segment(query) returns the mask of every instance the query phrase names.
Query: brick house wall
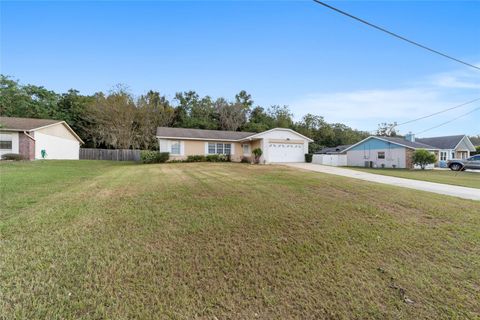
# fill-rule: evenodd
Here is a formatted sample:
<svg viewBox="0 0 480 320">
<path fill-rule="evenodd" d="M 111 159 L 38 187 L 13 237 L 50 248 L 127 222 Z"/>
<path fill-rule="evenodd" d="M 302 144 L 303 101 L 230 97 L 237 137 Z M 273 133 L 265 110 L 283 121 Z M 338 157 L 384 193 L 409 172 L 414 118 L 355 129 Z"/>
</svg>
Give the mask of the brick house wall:
<svg viewBox="0 0 480 320">
<path fill-rule="evenodd" d="M 414 150 L 408 148 L 404 149 L 406 150 L 405 160 L 406 168 L 411 169 L 413 169 L 414 168 L 413 159 Z"/>
<path fill-rule="evenodd" d="M 23 155 L 26 160 L 34 160 L 35 158 L 35 141 L 33 140 L 22 132 L 19 132 L 19 154 Z M 33 132 L 29 135 L 33 136 Z"/>
</svg>

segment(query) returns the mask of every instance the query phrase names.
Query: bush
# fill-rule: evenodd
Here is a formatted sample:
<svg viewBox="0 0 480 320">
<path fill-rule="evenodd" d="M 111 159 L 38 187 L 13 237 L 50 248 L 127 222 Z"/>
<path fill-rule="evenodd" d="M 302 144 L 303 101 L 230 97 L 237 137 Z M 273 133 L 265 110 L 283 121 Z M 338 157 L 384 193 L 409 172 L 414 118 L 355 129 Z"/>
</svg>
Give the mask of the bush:
<svg viewBox="0 0 480 320">
<path fill-rule="evenodd" d="M 417 149 L 413 154 L 412 161 L 415 165 L 419 165 L 420 166 L 423 171 L 427 165 L 431 164 L 436 162 L 436 158 L 434 154 L 424 149 Z"/>
<path fill-rule="evenodd" d="M 23 155 L 14 153 L 8 153 L 1 156 L 2 161 L 3 160 L 12 160 L 17 161 L 24 160 L 24 159 Z"/>
<path fill-rule="evenodd" d="M 243 156 L 241 159 L 241 163 L 251 163 L 251 161 L 250 157 Z"/>
<path fill-rule="evenodd" d="M 305 154 L 305 162 L 310 163 L 311 163 L 313 158 L 313 154 L 309 153 Z"/>
<path fill-rule="evenodd" d="M 257 163 L 257 165 L 260 161 L 260 157 L 262 156 L 263 152 L 260 148 L 255 148 L 252 152 L 255 158 L 253 159 L 255 159 L 255 163 Z"/>
<path fill-rule="evenodd" d="M 141 151 L 140 157 L 142 162 L 147 164 L 152 163 L 165 163 L 169 158 L 169 153 L 167 152 L 162 152 L 146 150 L 145 151 Z"/>
<path fill-rule="evenodd" d="M 230 160 L 230 155 L 216 154 L 212 155 L 208 155 L 205 157 L 207 162 L 229 162 Z"/>
<path fill-rule="evenodd" d="M 205 156 L 203 155 L 189 155 L 185 161 L 186 162 L 203 162 L 207 161 Z"/>
</svg>

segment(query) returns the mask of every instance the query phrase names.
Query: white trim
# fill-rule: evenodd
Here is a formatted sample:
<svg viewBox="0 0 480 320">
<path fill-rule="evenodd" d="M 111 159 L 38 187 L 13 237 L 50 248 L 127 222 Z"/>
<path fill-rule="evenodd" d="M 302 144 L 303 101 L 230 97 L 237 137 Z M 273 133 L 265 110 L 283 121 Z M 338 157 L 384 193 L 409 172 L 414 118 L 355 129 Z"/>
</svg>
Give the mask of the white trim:
<svg viewBox="0 0 480 320">
<path fill-rule="evenodd" d="M 229 141 L 225 142 L 206 142 L 206 147 L 205 152 L 206 150 L 206 155 L 221 154 L 226 155 L 225 150 L 225 145 L 230 145 L 230 154 L 228 155 L 233 155 L 234 153 L 234 143 L 233 143 Z M 215 145 L 215 152 L 213 153 L 209 153 L 209 149 L 208 147 L 209 143 L 211 143 Z M 222 144 L 222 153 L 217 153 L 217 150 L 218 144 Z"/>
<path fill-rule="evenodd" d="M 61 121 L 53 124 L 40 127 L 29 130 L 26 131 L 34 131 L 42 129 L 56 125 L 60 124 L 60 123 L 64 125 L 75 137 L 81 144 L 84 144 L 83 140 L 79 137 L 71 127 L 65 121 Z"/>
<path fill-rule="evenodd" d="M 156 136 L 157 139 L 161 139 L 180 140 L 190 140 L 209 141 L 218 141 L 223 142 L 221 141 L 232 142 L 237 142 L 243 139 L 236 140 L 228 139 L 215 139 L 199 138 L 181 137 L 176 137 L 160 136 Z"/>
<path fill-rule="evenodd" d="M 370 139 L 375 138 L 374 136 L 370 136 L 366 138 L 358 142 L 359 143 L 354 144 L 340 152 L 338 152 L 340 153 L 338 154 L 343 153 L 354 147 L 357 147 L 355 146 L 359 145 L 364 142 Z"/>
<path fill-rule="evenodd" d="M 280 130 L 281 131 L 288 131 L 297 135 L 301 137 L 309 142 L 313 142 L 314 140 L 311 139 L 291 129 L 287 128 L 274 128 L 272 129 L 258 133 L 255 134 L 242 139 L 240 139 L 240 141 L 251 140 L 252 138 L 256 138 L 260 136 L 269 132 Z"/>
<path fill-rule="evenodd" d="M 457 148 L 460 143 L 466 138 L 467 138 L 467 144 L 469 144 L 472 148 L 468 151 L 476 151 L 476 148 L 475 147 L 471 142 L 470 140 L 465 134 L 461 140 L 460 138 L 460 140 L 454 148 L 455 152 Z"/>
<path fill-rule="evenodd" d="M 35 141 L 35 138 L 27 133 L 27 131 L 23 131 L 24 134 L 28 137 L 34 141 Z"/>
<path fill-rule="evenodd" d="M 53 126 L 60 124 L 63 124 L 81 144 L 84 144 L 84 142 L 75 132 L 65 121 L 61 121 L 48 125 L 27 130 L 23 129 L 14 129 L 0 128 L 0 131 L 22 132 L 24 133 L 26 132 L 30 132 L 35 131 Z"/>
<path fill-rule="evenodd" d="M 242 143 L 241 145 L 242 151 L 242 155 L 245 156 L 251 156 L 251 144 L 249 143 Z M 249 147 L 248 148 L 248 152 L 246 153 L 245 154 L 244 147 L 245 146 Z"/>
<path fill-rule="evenodd" d="M 181 141 L 180 139 L 180 155 L 183 156 L 185 155 L 185 148 L 184 141 Z"/>
</svg>

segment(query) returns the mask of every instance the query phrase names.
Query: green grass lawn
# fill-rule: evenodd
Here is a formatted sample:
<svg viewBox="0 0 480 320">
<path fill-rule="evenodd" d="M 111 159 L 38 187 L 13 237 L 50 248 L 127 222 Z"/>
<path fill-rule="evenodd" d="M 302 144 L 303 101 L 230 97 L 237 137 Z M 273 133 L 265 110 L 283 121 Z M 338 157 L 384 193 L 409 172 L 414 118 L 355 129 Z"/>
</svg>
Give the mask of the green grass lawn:
<svg viewBox="0 0 480 320">
<path fill-rule="evenodd" d="M 329 175 L 299 171 L 279 166 L 260 166 L 224 163 L 208 163 L 141 165 L 94 161 L 36 161 L 0 164 L 0 319 L 152 319 L 159 318 L 188 319 L 276 319 L 299 318 L 360 319 L 446 319 L 477 318 L 480 314 L 480 203 L 472 201 Z"/>
<path fill-rule="evenodd" d="M 404 169 L 374 168 L 349 167 L 349 169 L 378 174 L 403 178 L 433 182 L 454 185 L 476 188 L 480 188 L 480 172 L 468 171 L 457 172 L 449 170 L 416 170 Z"/>
</svg>

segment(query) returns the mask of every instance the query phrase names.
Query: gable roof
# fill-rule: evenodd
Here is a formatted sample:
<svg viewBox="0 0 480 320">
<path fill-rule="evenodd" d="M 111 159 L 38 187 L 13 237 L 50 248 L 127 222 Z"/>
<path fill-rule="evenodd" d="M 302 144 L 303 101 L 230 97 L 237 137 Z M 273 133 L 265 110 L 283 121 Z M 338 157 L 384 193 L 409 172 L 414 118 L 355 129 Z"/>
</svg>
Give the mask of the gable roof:
<svg viewBox="0 0 480 320">
<path fill-rule="evenodd" d="M 84 142 L 66 122 L 62 120 L 44 119 L 31 118 L 9 117 L 0 117 L 0 130 L 9 131 L 33 131 L 41 129 L 47 127 L 55 125 L 60 124 L 64 125 L 69 132 L 81 143 L 83 144 Z"/>
<path fill-rule="evenodd" d="M 433 147 L 433 146 L 418 142 L 412 142 L 399 137 L 374 136 L 371 136 L 364 139 L 359 142 L 348 147 L 342 151 L 342 153 L 347 151 L 352 148 L 362 143 L 371 139 L 376 139 L 388 142 L 408 148 L 413 149 L 418 149 L 437 150 L 438 148 Z"/>
<path fill-rule="evenodd" d="M 429 138 L 418 138 L 415 140 L 435 147 L 439 149 L 455 149 L 456 147 L 461 141 L 465 136 L 466 135 L 456 135 L 452 136 L 433 137 Z"/>
<path fill-rule="evenodd" d="M 162 127 L 158 127 L 156 135 L 157 137 L 168 138 L 196 139 L 213 140 L 226 140 L 235 141 L 243 139 L 256 134 L 255 133 L 249 132 L 226 131 L 218 130 L 191 129 L 183 128 Z"/>
<path fill-rule="evenodd" d="M 43 119 L 30 118 L 8 117 L 0 117 L 0 129 L 15 131 L 29 131 L 43 127 L 62 122 L 61 120 Z"/>
<path fill-rule="evenodd" d="M 380 137 L 376 137 L 399 145 L 401 145 L 415 149 L 419 148 L 422 149 L 437 149 L 436 147 L 431 145 L 432 144 L 423 143 L 415 139 L 417 141 L 413 142 L 409 141 L 404 138 L 398 137 L 386 137 L 382 136 Z"/>
<path fill-rule="evenodd" d="M 310 142 L 314 141 L 307 137 L 306 137 L 295 131 L 287 128 L 275 128 L 259 133 L 232 131 L 214 130 L 196 129 L 180 128 L 164 127 L 158 127 L 156 134 L 157 138 L 172 138 L 176 139 L 199 140 L 207 140 L 230 141 L 240 141 L 248 139 L 258 138 L 269 132 L 277 130 L 289 131 L 305 139 Z"/>
<path fill-rule="evenodd" d="M 256 138 L 261 136 L 272 131 L 287 131 L 299 136 L 306 140 L 310 142 L 313 142 L 314 140 L 303 135 L 291 129 L 287 128 L 274 128 L 262 132 L 253 134 L 253 135 L 248 137 L 249 139 L 254 138 Z"/>
<path fill-rule="evenodd" d="M 480 146 L 480 136 L 476 136 L 478 137 L 469 137 L 469 139 L 474 146 Z"/>
</svg>

